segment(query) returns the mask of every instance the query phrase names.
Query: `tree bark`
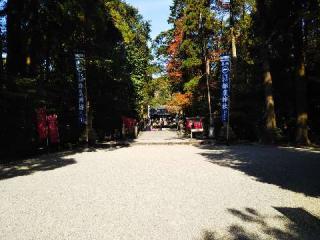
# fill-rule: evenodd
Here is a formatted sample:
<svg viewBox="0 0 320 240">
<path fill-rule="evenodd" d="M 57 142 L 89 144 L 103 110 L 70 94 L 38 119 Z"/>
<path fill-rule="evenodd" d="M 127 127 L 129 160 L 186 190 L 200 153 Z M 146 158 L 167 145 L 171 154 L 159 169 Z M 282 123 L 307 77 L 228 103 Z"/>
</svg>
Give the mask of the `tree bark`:
<svg viewBox="0 0 320 240">
<path fill-rule="evenodd" d="M 308 131 L 308 122 L 307 101 L 306 97 L 307 91 L 307 86 L 305 72 L 305 64 L 303 60 L 298 64 L 297 68 L 296 85 L 296 101 L 297 117 L 296 122 L 297 126 L 296 139 L 296 144 L 309 145 L 310 143 Z"/>
<path fill-rule="evenodd" d="M 265 97 L 266 116 L 266 120 L 265 124 L 266 130 L 270 133 L 276 129 L 277 127 L 275 110 L 275 106 L 273 92 L 273 82 L 270 68 L 270 64 L 268 58 L 267 51 L 263 49 L 262 58 L 263 78 Z"/>
<path fill-rule="evenodd" d="M 30 54 L 31 62 L 29 68 L 29 74 L 31 77 L 35 77 L 39 75 L 40 71 L 40 60 L 39 53 L 42 49 L 41 48 L 41 39 L 40 41 L 41 32 L 39 28 L 40 23 L 39 20 L 39 12 L 40 4 L 38 0 L 32 0 L 31 3 L 31 7 L 30 7 L 32 14 L 30 21 L 32 28 L 31 40 L 29 54 Z"/>
<path fill-rule="evenodd" d="M 230 27 L 231 47 L 232 65 L 232 80 L 235 81 L 236 81 L 237 77 L 237 51 L 236 38 L 235 26 L 235 22 L 234 17 L 235 19 L 234 7 L 235 9 L 234 3 L 235 5 L 234 1 L 231 1 L 230 10 Z"/>
<path fill-rule="evenodd" d="M 265 126 L 264 141 L 273 143 L 276 139 L 277 122 L 276 118 L 275 109 L 275 104 L 273 92 L 273 81 L 271 72 L 270 68 L 269 55 L 267 30 L 267 22 L 268 20 L 266 14 L 266 6 L 264 0 L 257 0 L 257 13 L 259 18 L 260 26 L 261 30 L 260 35 L 262 43 L 261 46 L 261 53 L 260 53 L 262 64 L 262 74 L 264 87 L 265 97 Z"/>
<path fill-rule="evenodd" d="M 296 24 L 295 29 L 294 46 L 296 65 L 295 74 L 296 74 L 295 78 L 296 100 L 296 112 L 297 110 L 296 125 L 297 129 L 296 134 L 296 143 L 302 145 L 309 145 L 310 143 L 308 131 L 308 122 L 307 99 L 307 85 L 306 66 L 305 59 L 306 61 L 306 56 L 304 42 L 304 21 L 303 17 L 299 13 L 303 7 L 303 3 L 299 0 L 295 0 L 295 10 L 298 24 Z"/>
</svg>

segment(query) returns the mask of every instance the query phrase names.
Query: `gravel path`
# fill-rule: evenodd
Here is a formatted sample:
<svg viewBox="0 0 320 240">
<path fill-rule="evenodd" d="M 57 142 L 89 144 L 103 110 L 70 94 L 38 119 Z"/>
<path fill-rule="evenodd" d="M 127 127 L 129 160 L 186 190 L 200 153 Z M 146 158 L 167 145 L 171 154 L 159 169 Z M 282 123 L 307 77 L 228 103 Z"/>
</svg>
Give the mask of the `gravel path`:
<svg viewBox="0 0 320 240">
<path fill-rule="evenodd" d="M 164 129 L 161 131 L 151 131 L 141 132 L 138 139 L 136 139 L 133 143 L 133 145 L 173 145 L 171 144 L 179 145 L 177 144 L 184 145 L 190 145 L 194 144 L 195 145 L 201 143 L 201 141 L 187 137 L 178 136 L 177 131 L 176 131 L 172 129 Z"/>
<path fill-rule="evenodd" d="M 180 139 L 177 134 L 177 133 L 178 132 L 173 129 L 164 129 L 161 131 L 158 130 L 141 132 L 138 139 L 136 140 L 140 141 L 144 140 L 148 141 L 152 141 L 156 140 L 160 141 L 160 140 L 164 141 L 164 140 L 168 141 L 171 140 L 175 140 Z"/>
<path fill-rule="evenodd" d="M 219 147 L 197 147 L 180 145 L 138 146 L 108 150 L 100 150 L 64 156 L 55 155 L 29 160 L 16 166 L 0 166 L 0 239 L 8 240 L 63 239 L 86 240 L 90 239 L 135 240 L 163 240 L 268 239 L 319 239 L 320 197 L 319 181 L 309 182 L 305 179 L 316 173 L 319 180 L 320 162 L 320 153 L 300 150 L 259 147 L 255 146 Z M 292 184 L 286 182 L 291 180 L 291 173 L 299 179 Z M 295 168 L 288 168 L 288 174 L 283 170 L 292 164 Z M 297 186 L 307 184 L 313 186 Z"/>
</svg>

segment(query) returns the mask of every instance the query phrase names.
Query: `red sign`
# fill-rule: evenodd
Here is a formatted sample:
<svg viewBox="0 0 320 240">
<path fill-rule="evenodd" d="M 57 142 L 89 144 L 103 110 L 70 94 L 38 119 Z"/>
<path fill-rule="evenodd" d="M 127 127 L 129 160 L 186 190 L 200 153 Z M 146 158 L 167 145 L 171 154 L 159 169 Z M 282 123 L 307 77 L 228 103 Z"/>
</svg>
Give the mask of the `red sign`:
<svg viewBox="0 0 320 240">
<path fill-rule="evenodd" d="M 37 129 L 40 141 L 43 141 L 47 139 L 48 135 L 47 121 L 46 116 L 46 109 L 44 108 L 40 108 L 36 110 L 37 114 Z"/>
</svg>

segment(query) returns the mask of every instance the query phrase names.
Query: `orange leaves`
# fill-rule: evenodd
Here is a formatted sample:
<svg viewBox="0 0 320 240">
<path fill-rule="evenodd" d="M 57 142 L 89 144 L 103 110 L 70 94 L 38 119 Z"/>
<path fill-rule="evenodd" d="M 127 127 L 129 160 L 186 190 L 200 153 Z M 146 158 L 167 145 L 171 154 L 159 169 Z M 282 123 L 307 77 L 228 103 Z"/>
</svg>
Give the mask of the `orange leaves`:
<svg viewBox="0 0 320 240">
<path fill-rule="evenodd" d="M 183 29 L 183 19 L 180 19 L 176 21 L 175 28 L 174 37 L 172 41 L 170 43 L 167 50 L 169 57 L 169 61 L 167 65 L 167 69 L 168 75 L 172 80 L 176 81 L 180 81 L 182 77 L 181 66 L 182 64 L 180 59 L 179 58 L 179 50 L 182 43 L 184 34 Z"/>
<path fill-rule="evenodd" d="M 178 113 L 191 106 L 192 102 L 192 94 L 188 93 L 186 94 L 177 93 L 173 94 L 171 101 L 167 104 L 168 111 L 176 113 Z"/>
<path fill-rule="evenodd" d="M 181 65 L 181 61 L 173 60 L 172 60 L 168 62 L 167 69 L 168 75 L 170 79 L 175 81 L 176 80 L 180 80 L 182 77 L 182 73 L 180 69 Z"/>
<path fill-rule="evenodd" d="M 183 40 L 183 34 L 184 36 L 183 27 L 183 21 L 184 20 L 180 19 L 176 21 L 175 28 L 174 37 L 170 44 L 169 43 L 168 49 L 168 53 L 171 57 L 175 57 L 178 55 L 180 46 Z"/>
</svg>

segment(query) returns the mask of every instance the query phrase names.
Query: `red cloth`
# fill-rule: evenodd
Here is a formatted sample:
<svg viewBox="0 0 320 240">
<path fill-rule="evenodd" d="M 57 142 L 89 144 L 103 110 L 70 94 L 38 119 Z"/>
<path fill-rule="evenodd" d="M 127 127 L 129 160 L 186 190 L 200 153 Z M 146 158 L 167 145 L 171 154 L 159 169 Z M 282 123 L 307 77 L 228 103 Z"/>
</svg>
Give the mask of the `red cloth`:
<svg viewBox="0 0 320 240">
<path fill-rule="evenodd" d="M 190 130 L 193 129 L 202 129 L 203 127 L 202 119 L 187 119 L 186 122 L 186 129 Z"/>
<path fill-rule="evenodd" d="M 194 125 L 193 128 L 196 129 L 202 129 L 203 128 L 202 123 L 202 121 L 200 120 L 198 121 L 194 121 Z"/>
<path fill-rule="evenodd" d="M 186 129 L 191 130 L 192 129 L 193 121 L 188 119 L 187 121 L 186 119 Z"/>
<path fill-rule="evenodd" d="M 53 115 L 48 115 L 47 118 L 49 133 L 50 143 L 55 144 L 59 143 L 60 141 L 59 137 L 58 124 L 58 118 L 56 114 L 51 114 Z"/>
<path fill-rule="evenodd" d="M 46 116 L 46 109 L 44 108 L 40 108 L 36 110 L 37 114 L 37 129 L 40 141 L 42 141 L 46 140 L 48 136 L 48 132 Z"/>
<path fill-rule="evenodd" d="M 124 117 L 122 117 L 122 120 L 124 125 L 126 129 L 134 129 L 135 125 L 136 127 L 137 120 L 132 118 Z"/>
</svg>

